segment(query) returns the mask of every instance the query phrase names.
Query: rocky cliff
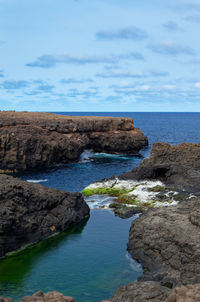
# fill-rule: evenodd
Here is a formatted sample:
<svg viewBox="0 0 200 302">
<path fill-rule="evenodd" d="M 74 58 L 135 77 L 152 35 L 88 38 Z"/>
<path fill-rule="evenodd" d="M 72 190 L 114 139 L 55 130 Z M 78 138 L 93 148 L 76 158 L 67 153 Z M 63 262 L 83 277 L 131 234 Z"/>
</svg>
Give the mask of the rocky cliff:
<svg viewBox="0 0 200 302">
<path fill-rule="evenodd" d="M 141 180 L 143 179 L 160 180 L 170 186 L 183 190 L 187 190 L 193 192 L 200 192 L 200 143 L 193 144 L 191 143 L 183 143 L 178 145 L 172 146 L 168 144 L 164 143 L 154 143 L 151 154 L 149 158 L 143 160 L 137 168 L 130 172 L 125 174 L 120 177 L 122 179 L 134 179 Z"/>
<path fill-rule="evenodd" d="M 2 172 L 30 170 L 31 169 L 52 167 L 58 164 L 62 164 L 77 160 L 82 152 L 86 149 L 92 149 L 98 152 L 123 153 L 136 153 L 149 142 L 140 129 L 134 128 L 132 119 L 128 118 L 96 117 L 77 117 L 65 116 L 47 113 L 9 112 L 0 112 L 0 171 Z"/>
<path fill-rule="evenodd" d="M 140 218 L 133 221 L 130 231 L 128 250 L 134 258 L 139 261 L 147 272 L 143 275 L 142 280 L 151 280 L 158 281 L 162 284 L 172 288 L 178 285 L 183 285 L 196 283 L 200 283 L 200 199 L 194 199 L 194 200 L 183 202 L 178 205 L 165 208 L 152 209 L 142 215 Z"/>
<path fill-rule="evenodd" d="M 143 265 L 144 271 L 143 276 L 136 282 L 120 288 L 109 301 L 112 302 L 141 302 L 145 301 L 160 302 L 196 302 L 200 301 L 200 198 L 197 197 L 186 201 L 180 201 L 179 205 L 174 206 L 150 209 L 133 221 L 130 231 L 128 246 L 128 250 L 134 259 L 138 261 Z M 196 144 L 186 143 L 175 146 L 163 143 L 156 143 L 153 147 L 150 157 L 142 161 L 140 165 L 134 170 L 119 177 L 122 180 L 159 180 L 165 183 L 169 187 L 188 191 L 199 195 L 200 191 L 200 144 Z"/>
<path fill-rule="evenodd" d="M 37 242 L 58 232 L 63 231 L 78 223 L 87 216 L 89 215 L 89 208 L 82 197 L 81 193 L 70 193 L 54 189 L 50 189 L 38 184 L 29 183 L 13 177 L 1 174 L 0 177 L 0 257 L 4 256 L 7 253 L 20 248 L 25 245 Z"/>
</svg>

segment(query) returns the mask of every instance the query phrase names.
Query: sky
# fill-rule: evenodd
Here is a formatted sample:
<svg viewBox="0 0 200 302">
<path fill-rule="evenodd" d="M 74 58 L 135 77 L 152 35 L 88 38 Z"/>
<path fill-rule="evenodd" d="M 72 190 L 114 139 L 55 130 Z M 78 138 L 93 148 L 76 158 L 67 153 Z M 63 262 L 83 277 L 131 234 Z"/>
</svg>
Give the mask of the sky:
<svg viewBox="0 0 200 302">
<path fill-rule="evenodd" d="M 63 0 L 0 0 L 0 110 L 35 111 L 85 111 L 102 112 L 106 111 L 157 112 L 200 112 L 200 40 L 199 36 L 200 28 L 200 2 L 195 0 Z"/>
</svg>

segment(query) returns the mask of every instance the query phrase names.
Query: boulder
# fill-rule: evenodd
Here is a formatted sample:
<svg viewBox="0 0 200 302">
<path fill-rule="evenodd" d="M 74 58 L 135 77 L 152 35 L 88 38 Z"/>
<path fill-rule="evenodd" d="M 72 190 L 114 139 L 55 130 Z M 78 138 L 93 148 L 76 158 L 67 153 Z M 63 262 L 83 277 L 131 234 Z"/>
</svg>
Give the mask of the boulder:
<svg viewBox="0 0 200 302">
<path fill-rule="evenodd" d="M 20 248 L 28 244 L 35 243 L 43 239 L 70 228 L 85 218 L 89 216 L 89 208 L 80 193 L 70 193 L 54 189 L 47 188 L 39 184 L 29 183 L 13 177 L 2 174 L 0 174 L 0 257 L 3 257 L 7 253 Z"/>
<path fill-rule="evenodd" d="M 145 272 L 140 279 L 144 281 L 150 280 L 157 281 L 161 284 L 171 288 L 176 286 L 189 284 L 200 283 L 200 199 L 194 199 L 194 200 L 183 202 L 176 206 L 167 207 L 165 208 L 151 209 L 146 212 L 139 218 L 133 221 L 130 231 L 128 246 L 128 250 L 134 259 L 135 259 L 143 265 Z"/>
</svg>

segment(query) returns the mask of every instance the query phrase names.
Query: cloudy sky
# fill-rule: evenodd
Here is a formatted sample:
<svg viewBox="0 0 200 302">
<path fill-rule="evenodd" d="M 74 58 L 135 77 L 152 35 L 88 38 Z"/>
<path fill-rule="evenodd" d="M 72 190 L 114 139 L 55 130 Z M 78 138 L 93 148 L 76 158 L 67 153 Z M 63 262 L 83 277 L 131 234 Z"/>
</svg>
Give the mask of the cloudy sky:
<svg viewBox="0 0 200 302">
<path fill-rule="evenodd" d="M 195 0 L 58 0 L 0 0 L 0 110 L 61 111 L 188 111 L 200 111 L 200 41 L 199 37 L 200 21 L 200 2 Z"/>
</svg>

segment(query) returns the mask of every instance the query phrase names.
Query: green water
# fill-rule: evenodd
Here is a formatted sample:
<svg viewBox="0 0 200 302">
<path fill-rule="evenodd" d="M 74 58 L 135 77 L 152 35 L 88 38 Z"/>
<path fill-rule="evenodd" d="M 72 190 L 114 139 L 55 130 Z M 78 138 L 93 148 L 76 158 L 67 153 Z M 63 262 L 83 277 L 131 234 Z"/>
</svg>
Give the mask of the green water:
<svg viewBox="0 0 200 302">
<path fill-rule="evenodd" d="M 112 212 L 107 210 L 92 210 L 90 219 L 77 227 L 71 230 L 44 241 L 6 258 L 0 261 L 0 295 L 12 297 L 15 301 L 19 301 L 24 295 L 30 295 L 39 290 L 41 290 L 45 292 L 55 290 L 59 291 L 66 295 L 74 296 L 77 302 L 97 302 L 110 297 L 118 287 L 135 280 L 141 273 L 141 269 L 128 256 L 126 249 L 129 230 L 132 219 L 124 220 L 114 216 Z"/>
</svg>

